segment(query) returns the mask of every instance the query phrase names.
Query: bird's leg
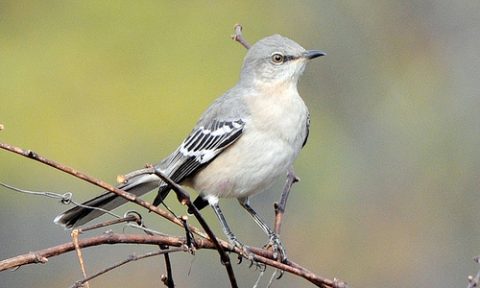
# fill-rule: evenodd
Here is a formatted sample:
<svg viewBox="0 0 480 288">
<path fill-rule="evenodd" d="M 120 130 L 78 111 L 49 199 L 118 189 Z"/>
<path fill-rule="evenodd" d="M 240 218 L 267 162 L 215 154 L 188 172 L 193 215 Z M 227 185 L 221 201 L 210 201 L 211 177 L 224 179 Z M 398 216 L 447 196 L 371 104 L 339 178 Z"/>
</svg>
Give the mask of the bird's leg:
<svg viewBox="0 0 480 288">
<path fill-rule="evenodd" d="M 248 198 L 239 198 L 238 200 L 241 206 L 252 216 L 254 220 L 261 229 L 266 233 L 269 238 L 269 242 L 264 247 L 272 247 L 273 251 L 273 257 L 283 262 L 287 259 L 286 252 L 280 239 L 278 235 L 273 231 L 270 228 L 264 221 L 255 211 L 249 204 Z"/>
<path fill-rule="evenodd" d="M 238 240 L 231 230 L 218 204 L 218 202 L 214 203 L 210 203 L 210 205 L 213 209 L 215 213 L 221 224 L 224 233 L 227 237 L 230 243 L 231 244 L 235 247 L 239 248 L 241 250 L 244 257 L 251 260 L 253 259 L 253 256 L 246 246 L 239 241 Z"/>
</svg>

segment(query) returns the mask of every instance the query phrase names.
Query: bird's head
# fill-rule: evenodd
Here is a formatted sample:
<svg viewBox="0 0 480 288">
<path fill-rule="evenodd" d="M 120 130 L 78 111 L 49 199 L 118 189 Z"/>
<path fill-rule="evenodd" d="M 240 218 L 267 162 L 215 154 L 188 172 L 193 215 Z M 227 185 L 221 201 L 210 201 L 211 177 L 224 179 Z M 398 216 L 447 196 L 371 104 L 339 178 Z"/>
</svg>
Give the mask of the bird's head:
<svg viewBox="0 0 480 288">
<path fill-rule="evenodd" d="M 240 77 L 242 82 L 246 84 L 256 84 L 260 83 L 276 85 L 281 83 L 283 84 L 288 83 L 297 84 L 300 75 L 303 73 L 307 61 L 327 54 L 318 50 L 306 50 L 297 43 L 287 38 L 280 35 L 273 35 L 262 39 L 257 42 L 249 49 L 244 61 Z"/>
</svg>

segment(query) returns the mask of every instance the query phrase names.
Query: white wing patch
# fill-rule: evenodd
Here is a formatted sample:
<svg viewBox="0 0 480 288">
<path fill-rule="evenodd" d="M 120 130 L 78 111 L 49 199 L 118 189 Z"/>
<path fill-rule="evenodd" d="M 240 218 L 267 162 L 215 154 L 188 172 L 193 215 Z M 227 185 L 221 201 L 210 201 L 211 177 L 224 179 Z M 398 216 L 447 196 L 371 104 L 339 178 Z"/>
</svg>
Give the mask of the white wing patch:
<svg viewBox="0 0 480 288">
<path fill-rule="evenodd" d="M 213 159 L 216 155 L 235 139 L 239 136 L 244 126 L 244 122 L 242 120 L 238 120 L 230 122 L 226 121 L 215 121 L 212 124 L 206 127 L 202 126 L 196 128 L 186 140 L 180 145 L 179 152 L 186 157 L 193 157 L 201 164 L 206 163 Z"/>
<path fill-rule="evenodd" d="M 165 169 L 173 181 L 180 182 L 194 173 L 202 166 L 211 161 L 226 148 L 237 140 L 242 134 L 245 123 L 242 119 L 228 121 L 222 121 L 214 120 L 208 125 L 200 126 L 194 129 L 191 133 L 183 142 L 180 146 L 165 162 L 161 164 Z"/>
</svg>

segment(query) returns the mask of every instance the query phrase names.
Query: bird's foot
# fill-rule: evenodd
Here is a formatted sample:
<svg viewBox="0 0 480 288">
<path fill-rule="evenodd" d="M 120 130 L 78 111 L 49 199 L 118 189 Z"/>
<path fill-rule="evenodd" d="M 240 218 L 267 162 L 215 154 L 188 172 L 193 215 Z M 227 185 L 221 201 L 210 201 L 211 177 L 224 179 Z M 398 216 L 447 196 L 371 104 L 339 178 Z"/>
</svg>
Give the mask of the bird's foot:
<svg viewBox="0 0 480 288">
<path fill-rule="evenodd" d="M 285 263 L 287 260 L 286 250 L 285 250 L 281 241 L 279 237 L 276 233 L 272 233 L 269 237 L 269 242 L 263 247 L 266 249 L 272 249 L 273 253 L 273 258 L 283 263 Z"/>
<path fill-rule="evenodd" d="M 256 269 L 261 269 L 259 270 L 264 271 L 266 267 L 265 265 L 256 261 L 253 253 L 252 253 L 247 245 L 245 245 L 236 239 L 236 237 L 232 237 L 228 240 L 230 240 L 230 242 L 233 246 L 234 250 L 239 248 L 240 252 L 238 255 L 238 264 L 242 263 L 242 262 L 244 258 L 250 261 L 250 263 L 249 267 L 255 266 Z"/>
<path fill-rule="evenodd" d="M 247 245 L 245 245 L 239 241 L 238 240 L 236 237 L 230 237 L 229 240 L 230 243 L 233 247 L 232 251 L 233 250 L 239 249 L 240 250 L 239 257 L 239 263 L 241 263 L 242 259 L 245 258 L 249 260 L 253 260 L 255 258 L 254 257 Z"/>
</svg>

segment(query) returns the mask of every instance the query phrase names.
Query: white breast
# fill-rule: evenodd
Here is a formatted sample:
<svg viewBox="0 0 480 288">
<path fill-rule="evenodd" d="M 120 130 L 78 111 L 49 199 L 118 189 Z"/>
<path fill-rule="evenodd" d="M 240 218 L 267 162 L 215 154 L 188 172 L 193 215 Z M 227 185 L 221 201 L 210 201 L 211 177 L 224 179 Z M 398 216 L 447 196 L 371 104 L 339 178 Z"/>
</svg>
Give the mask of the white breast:
<svg viewBox="0 0 480 288">
<path fill-rule="evenodd" d="M 288 89 L 279 89 L 285 93 L 276 93 L 277 89 L 270 91 L 264 91 L 260 94 L 247 96 L 246 101 L 252 114 L 245 121 L 246 123 L 242 137 L 218 156 L 209 164 L 195 175 L 189 184 L 196 190 L 205 195 L 213 195 L 219 197 L 246 197 L 263 191 L 272 185 L 275 180 L 286 173 L 288 167 L 292 165 L 300 150 L 306 135 L 306 124 L 308 112 L 304 103 L 298 94 L 295 86 Z"/>
</svg>

